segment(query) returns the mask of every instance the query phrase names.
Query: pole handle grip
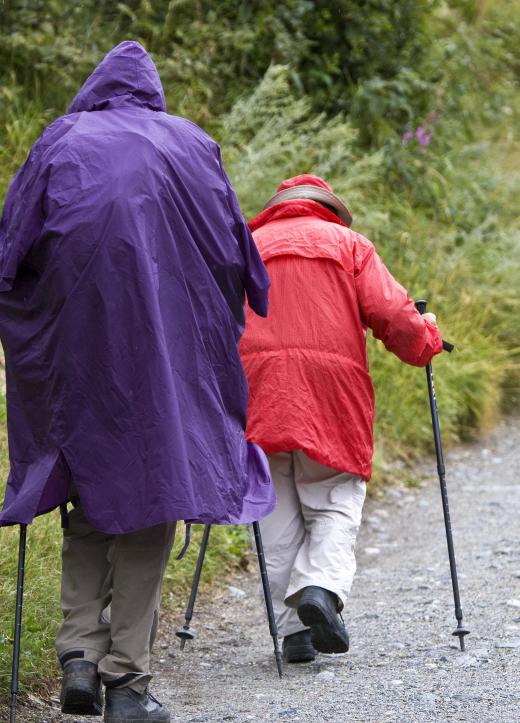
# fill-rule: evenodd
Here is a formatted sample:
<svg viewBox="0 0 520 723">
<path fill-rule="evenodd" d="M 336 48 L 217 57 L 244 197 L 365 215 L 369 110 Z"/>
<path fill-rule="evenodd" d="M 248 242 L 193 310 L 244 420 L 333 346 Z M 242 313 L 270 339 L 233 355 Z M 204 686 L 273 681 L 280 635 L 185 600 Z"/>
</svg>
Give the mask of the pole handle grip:
<svg viewBox="0 0 520 723">
<path fill-rule="evenodd" d="M 427 300 L 418 300 L 415 302 L 415 306 L 421 315 L 426 314 L 427 304 Z M 444 351 L 450 353 L 454 350 L 454 345 L 448 342 L 449 341 L 442 340 L 442 347 Z"/>
<path fill-rule="evenodd" d="M 428 302 L 425 300 L 418 300 L 416 301 L 415 302 L 415 306 L 418 311 L 422 315 L 426 313 L 427 305 Z"/>
</svg>

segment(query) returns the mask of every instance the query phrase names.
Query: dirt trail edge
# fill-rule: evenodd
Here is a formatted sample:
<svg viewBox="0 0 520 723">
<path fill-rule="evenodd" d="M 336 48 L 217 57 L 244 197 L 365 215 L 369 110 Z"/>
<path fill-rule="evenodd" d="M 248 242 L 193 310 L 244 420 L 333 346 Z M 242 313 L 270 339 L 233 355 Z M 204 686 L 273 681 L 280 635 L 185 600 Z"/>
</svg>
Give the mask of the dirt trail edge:
<svg viewBox="0 0 520 723">
<path fill-rule="evenodd" d="M 182 619 L 164 622 L 155 660 L 154 694 L 169 707 L 175 722 L 250 721 L 352 721 L 375 722 L 457 721 L 518 723 L 520 719 L 520 422 L 506 421 L 485 442 L 456 449 L 447 455 L 447 477 L 465 622 L 471 631 L 465 655 L 458 650 L 458 639 L 450 637 L 455 621 L 440 494 L 433 460 L 423 467 L 421 489 L 392 488 L 366 505 L 362 530 L 358 543 L 358 572 L 344 617 L 351 636 L 351 652 L 341 656 L 319 656 L 314 663 L 286 666 L 283 680 L 277 677 L 266 618 L 257 593 L 258 575 L 237 575 L 230 581 L 234 587 L 217 593 L 212 602 L 201 601 L 193 621 L 198 637 L 181 652 L 173 632 Z M 40 711 L 40 721 L 77 720 L 70 716 L 60 716 L 49 708 Z M 24 720 L 35 720 L 34 711 Z"/>
</svg>

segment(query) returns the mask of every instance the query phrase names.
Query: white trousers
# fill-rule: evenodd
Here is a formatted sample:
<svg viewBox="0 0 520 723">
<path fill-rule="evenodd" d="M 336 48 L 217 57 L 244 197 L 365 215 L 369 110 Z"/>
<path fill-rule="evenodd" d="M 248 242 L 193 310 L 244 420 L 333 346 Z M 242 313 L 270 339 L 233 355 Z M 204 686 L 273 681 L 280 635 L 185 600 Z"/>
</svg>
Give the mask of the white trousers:
<svg viewBox="0 0 520 723">
<path fill-rule="evenodd" d="M 356 569 L 354 548 L 366 492 L 366 484 L 363 479 L 325 467 L 311 459 L 303 452 L 299 450 L 269 455 L 269 462 L 277 497 L 276 509 L 260 523 L 270 583 L 279 635 L 286 636 L 305 629 L 296 611 L 302 589 L 308 586 L 319 586 L 337 594 L 342 609 L 350 590 Z"/>
</svg>

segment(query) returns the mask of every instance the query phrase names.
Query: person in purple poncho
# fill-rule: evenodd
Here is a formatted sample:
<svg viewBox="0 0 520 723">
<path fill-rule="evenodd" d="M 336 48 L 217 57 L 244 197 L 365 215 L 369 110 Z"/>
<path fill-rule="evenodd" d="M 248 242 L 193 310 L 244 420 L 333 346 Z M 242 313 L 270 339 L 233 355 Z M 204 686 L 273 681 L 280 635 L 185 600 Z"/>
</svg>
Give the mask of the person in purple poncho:
<svg viewBox="0 0 520 723">
<path fill-rule="evenodd" d="M 106 688 L 105 721 L 169 721 L 171 715 L 148 693 L 150 648 L 155 635 L 162 578 L 172 544 L 176 520 L 226 524 L 258 521 L 272 510 L 275 501 L 265 457 L 259 448 L 245 440 L 247 387 L 237 348 L 245 321 L 244 298 L 261 317 L 267 314 L 268 277 L 222 165 L 218 145 L 193 123 L 167 114 L 163 90 L 155 65 L 138 42 L 123 42 L 110 52 L 83 85 L 67 111 L 44 131 L 9 187 L 0 228 L 0 335 L 5 351 L 7 375 L 7 415 L 11 467 L 0 524 L 30 523 L 34 517 L 70 501 L 73 505 L 63 543 L 62 607 L 65 620 L 57 638 L 57 651 L 64 673 L 61 699 L 63 712 L 97 715 L 102 711 L 101 681 Z"/>
</svg>

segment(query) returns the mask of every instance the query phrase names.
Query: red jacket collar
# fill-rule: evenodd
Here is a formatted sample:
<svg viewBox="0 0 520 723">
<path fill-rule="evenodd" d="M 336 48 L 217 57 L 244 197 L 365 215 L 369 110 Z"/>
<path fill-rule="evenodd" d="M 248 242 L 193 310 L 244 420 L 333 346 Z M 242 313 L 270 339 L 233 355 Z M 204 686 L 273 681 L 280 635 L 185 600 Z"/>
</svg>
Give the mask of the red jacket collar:
<svg viewBox="0 0 520 723">
<path fill-rule="evenodd" d="M 317 202 L 309 199 L 296 199 L 294 200 L 284 201 L 263 211 L 248 222 L 249 227 L 252 232 L 273 220 L 299 216 L 314 216 L 330 222 L 347 227 L 346 224 L 336 215 Z"/>
</svg>

